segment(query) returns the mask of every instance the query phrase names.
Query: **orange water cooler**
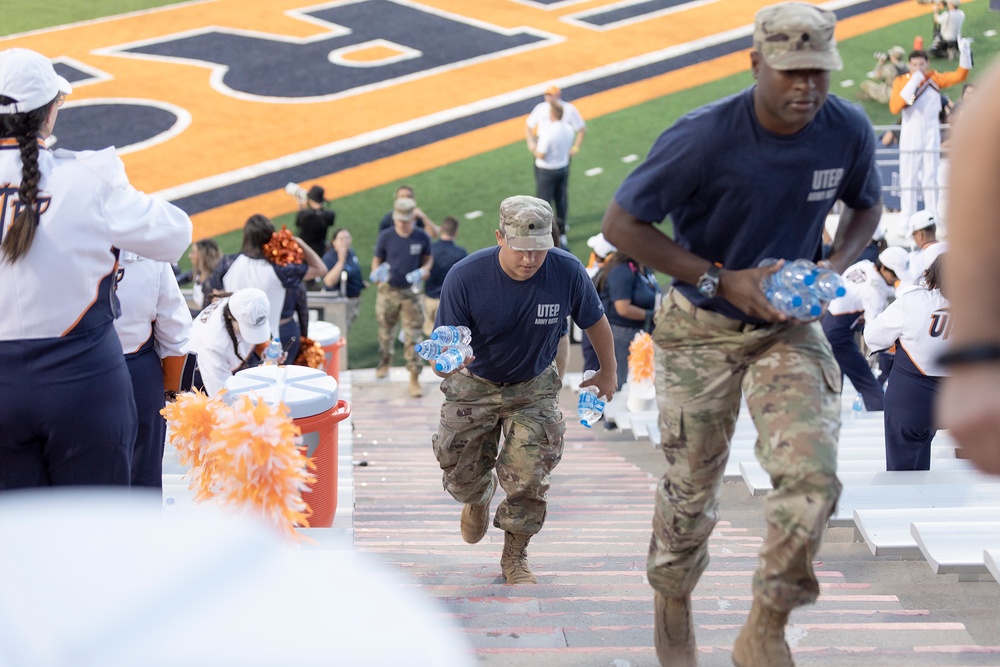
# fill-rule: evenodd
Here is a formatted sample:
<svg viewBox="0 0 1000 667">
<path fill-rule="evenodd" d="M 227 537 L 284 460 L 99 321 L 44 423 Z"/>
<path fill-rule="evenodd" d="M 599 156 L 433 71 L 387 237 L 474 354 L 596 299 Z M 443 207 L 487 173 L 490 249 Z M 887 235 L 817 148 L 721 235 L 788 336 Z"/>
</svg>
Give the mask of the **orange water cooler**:
<svg viewBox="0 0 1000 667">
<path fill-rule="evenodd" d="M 309 337 L 317 342 L 324 351 L 326 373 L 339 382 L 340 360 L 340 352 L 345 343 L 340 328 L 332 323 L 321 321 L 316 321 L 309 324 Z"/>
<path fill-rule="evenodd" d="M 302 432 L 302 445 L 317 467 L 314 472 L 316 479 L 310 491 L 303 493 L 303 499 L 311 509 L 310 527 L 331 527 L 336 512 L 338 487 L 338 425 L 351 414 L 351 406 L 347 401 L 339 400 L 337 379 L 323 371 L 302 366 L 259 366 L 241 371 L 227 380 L 225 397 L 229 401 L 249 393 L 270 405 L 282 402 L 289 408 L 292 419 Z"/>
</svg>

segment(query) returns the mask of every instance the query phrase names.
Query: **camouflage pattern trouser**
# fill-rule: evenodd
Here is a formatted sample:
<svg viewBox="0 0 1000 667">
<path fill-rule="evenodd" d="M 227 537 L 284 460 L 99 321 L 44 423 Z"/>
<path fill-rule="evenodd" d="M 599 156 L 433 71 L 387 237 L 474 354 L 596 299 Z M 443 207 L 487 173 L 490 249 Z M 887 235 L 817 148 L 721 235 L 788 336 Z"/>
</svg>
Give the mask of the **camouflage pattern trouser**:
<svg viewBox="0 0 1000 667">
<path fill-rule="evenodd" d="M 401 319 L 404 338 L 404 356 L 408 370 L 419 372 L 424 364 L 413 347 L 421 338 L 421 328 L 423 324 L 423 311 L 419 294 L 414 293 L 410 287 L 398 288 L 383 282 L 378 284 L 375 308 L 378 327 L 380 365 L 390 365 L 393 357 L 396 339 L 395 328 Z"/>
<path fill-rule="evenodd" d="M 753 581 L 754 595 L 771 608 L 784 612 L 816 600 L 819 587 L 811 564 L 842 487 L 836 476 L 836 450 L 839 433 L 841 376 L 819 323 L 747 327 L 738 321 L 694 307 L 676 291 L 671 291 L 658 312 L 653 336 L 656 346 L 656 385 L 662 445 L 669 467 L 658 485 L 647 569 L 650 585 L 668 597 L 690 594 L 708 563 L 708 540 L 718 519 L 718 495 L 740 406 L 741 389 L 757 429 L 756 456 L 773 481 L 774 489 L 766 498 L 765 516 L 768 528 Z"/>
<path fill-rule="evenodd" d="M 493 526 L 515 534 L 534 535 L 541 530 L 547 511 L 546 493 L 550 485 L 550 473 L 562 458 L 565 424 L 558 406 L 558 395 L 562 385 L 553 363 L 548 368 L 533 379 L 521 383 L 497 384 L 475 376 L 464 370 L 451 375 L 442 382 L 441 389 L 445 396 L 438 433 L 432 438 L 434 452 L 443 472 L 443 486 L 458 502 L 483 504 L 493 493 L 493 477 L 491 472 L 495 467 L 500 484 L 506 493 L 496 512 Z M 501 430 L 505 436 L 503 448 L 499 449 Z"/>
</svg>

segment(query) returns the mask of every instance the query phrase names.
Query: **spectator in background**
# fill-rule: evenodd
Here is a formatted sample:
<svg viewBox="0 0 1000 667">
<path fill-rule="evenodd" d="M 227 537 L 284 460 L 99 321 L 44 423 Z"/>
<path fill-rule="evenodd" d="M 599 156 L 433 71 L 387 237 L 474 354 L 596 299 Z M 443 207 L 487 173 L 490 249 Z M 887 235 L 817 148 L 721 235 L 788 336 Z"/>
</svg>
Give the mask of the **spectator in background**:
<svg viewBox="0 0 1000 667">
<path fill-rule="evenodd" d="M 942 291 L 941 272 L 942 256 L 936 259 L 924 274 L 921 287 L 907 292 L 892 303 L 873 321 L 866 324 L 863 338 L 872 350 L 884 350 L 895 345 L 897 350 L 886 390 L 884 414 L 887 470 L 930 470 L 931 442 L 937 430 L 933 422 L 933 404 L 944 369 L 937 360 L 946 349 L 949 323 L 949 304 Z"/>
<path fill-rule="evenodd" d="M 166 433 L 166 423 L 160 412 L 166 401 L 181 390 L 181 380 L 190 345 L 192 318 L 169 264 L 146 259 L 130 252 L 122 252 L 116 290 L 122 313 L 114 322 L 131 378 L 138 421 L 138 429 L 131 461 L 131 486 L 160 488 L 162 484 L 162 463 Z"/>
<path fill-rule="evenodd" d="M 205 307 L 206 301 L 204 287 L 210 279 L 221 259 L 221 252 L 217 243 L 214 238 L 206 238 L 195 242 L 189 250 L 188 257 L 191 264 L 191 269 L 177 276 L 177 282 L 181 285 L 191 282 L 192 286 L 191 300 L 196 306 L 192 311 L 192 316 Z"/>
<path fill-rule="evenodd" d="M 414 398 L 424 395 L 418 379 L 423 363 L 414 348 L 420 336 L 423 323 L 423 312 L 419 294 L 407 280 L 406 275 L 419 269 L 421 281 L 428 278 L 433 263 L 430 238 L 425 232 L 415 226 L 416 202 L 408 197 L 395 200 L 393 215 L 394 226 L 379 233 L 371 266 L 372 273 L 383 263 L 388 263 L 390 268 L 388 280 L 378 283 L 375 309 L 378 322 L 379 350 L 380 358 L 375 374 L 377 378 L 386 378 L 392 363 L 395 345 L 395 328 L 401 320 L 404 340 L 404 354 L 410 374 L 409 394 Z"/>
<path fill-rule="evenodd" d="M 603 232 L 589 238 L 587 244 L 592 250 L 586 269 L 592 281 L 598 274 L 616 248 L 605 239 Z M 583 358 L 583 371 L 592 370 L 596 372 L 599 368 L 599 363 L 596 353 L 587 335 L 583 331 L 581 339 L 581 351 Z"/>
<path fill-rule="evenodd" d="M 949 0 L 945 2 L 940 2 L 934 16 L 935 23 L 941 30 L 932 42 L 930 55 L 936 58 L 946 58 L 952 61 L 959 49 L 959 40 L 962 35 L 962 29 L 966 17 L 964 11 L 960 9 L 960 0 Z"/>
<path fill-rule="evenodd" d="M 962 121 L 955 129 L 948 215 L 950 247 L 945 265 L 945 275 L 954 322 L 950 336 L 951 350 L 940 362 L 949 370 L 937 406 L 938 423 L 959 443 L 965 456 L 984 472 L 1000 474 L 1000 233 L 1000 198 L 996 197 L 1000 177 L 1000 66 L 998 60 L 976 84 L 981 90 L 962 110 Z"/>
<path fill-rule="evenodd" d="M 432 239 L 439 237 L 439 228 L 419 206 L 415 206 L 414 211 L 415 216 L 414 221 L 415 226 L 423 231 Z M 401 199 L 409 199 L 415 201 L 415 191 L 410 185 L 401 185 L 397 187 L 394 196 L 394 201 Z M 394 211 L 390 211 L 381 219 L 379 227 L 379 233 L 394 226 Z"/>
<path fill-rule="evenodd" d="M 313 185 L 309 190 L 296 217 L 296 224 L 299 237 L 319 256 L 323 255 L 327 244 L 326 240 L 329 230 L 334 226 L 336 217 L 335 212 L 328 210 L 324 207 L 326 202 L 324 188 L 319 185 Z"/>
<path fill-rule="evenodd" d="M 469 254 L 465 248 L 455 244 L 459 223 L 456 218 L 449 216 L 441 220 L 439 240 L 431 244 L 431 254 L 434 261 L 425 284 L 423 301 L 424 315 L 423 332 L 425 336 L 430 336 L 433 330 L 440 299 L 441 289 L 446 275 L 453 265 Z"/>
<path fill-rule="evenodd" d="M 361 292 L 366 286 L 359 260 L 353 249 L 353 239 L 351 233 L 345 228 L 340 228 L 334 235 L 330 248 L 323 258 L 324 263 L 329 269 L 322 280 L 325 291 L 336 293 L 347 301 L 346 316 L 346 326 L 348 331 L 358 315 Z"/>
<path fill-rule="evenodd" d="M 534 152 L 535 168 L 536 196 L 550 203 L 553 207 L 560 234 L 560 246 L 565 234 L 568 206 L 568 181 L 571 150 L 574 144 L 575 133 L 572 127 L 563 120 L 564 109 L 559 102 L 553 102 L 549 105 L 550 113 L 549 123 L 539 126 Z"/>
<path fill-rule="evenodd" d="M 586 134 L 586 124 L 577 108 L 569 102 L 562 100 L 561 95 L 561 90 L 558 86 L 552 85 L 546 89 L 543 100 L 534 107 L 527 118 L 525 132 L 528 150 L 536 159 L 536 166 L 538 157 L 536 153 L 538 142 L 541 137 L 546 126 L 553 123 L 552 107 L 559 104 L 562 109 L 560 121 L 568 126 L 575 133 L 572 145 L 569 149 L 570 158 L 579 152 Z M 556 210 L 556 221 L 558 225 L 559 247 L 567 247 L 567 233 L 566 218 L 568 211 L 568 205 L 563 207 L 562 214 Z M 568 187 L 568 161 L 566 174 L 567 182 L 563 187 Z M 538 180 L 536 175 L 536 190 Z"/>
<path fill-rule="evenodd" d="M 924 208 L 937 215 L 938 210 L 938 169 L 941 137 L 939 116 L 944 107 L 940 90 L 964 81 L 972 65 L 972 52 L 968 39 L 961 39 L 959 66 L 954 72 L 939 73 L 929 68 L 929 58 L 926 51 L 916 50 L 910 53 L 908 61 L 910 72 L 896 78 L 889 102 L 890 113 L 902 115 L 900 137 L 899 173 L 901 212 L 904 220 L 908 220 L 917 210 L 918 191 L 923 193 Z"/>
<path fill-rule="evenodd" d="M 627 382 L 629 346 L 636 334 L 644 331 L 651 332 L 654 310 L 662 293 L 653 270 L 619 250 L 611 253 L 603 267 L 594 279 L 595 285 L 605 309 L 612 332 L 617 366 L 617 391 Z"/>
<path fill-rule="evenodd" d="M 937 231 L 937 218 L 927 210 L 920 210 L 909 219 L 909 228 L 916 247 L 910 254 L 909 268 L 912 276 L 922 276 L 924 272 L 936 258 L 947 250 L 947 243 L 938 240 L 936 235 Z"/>
<path fill-rule="evenodd" d="M 876 64 L 875 69 L 867 74 L 869 78 L 861 82 L 858 100 L 870 100 L 883 104 L 889 103 L 893 83 L 897 77 L 907 73 L 908 65 L 904 60 L 906 56 L 906 50 L 901 46 L 896 45 L 884 53 L 879 52 L 875 54 Z"/>
<path fill-rule="evenodd" d="M 241 253 L 224 256 L 209 282 L 213 293 L 234 292 L 240 289 L 252 287 L 260 289 L 266 294 L 270 307 L 269 320 L 272 338 L 280 338 L 285 349 L 290 345 L 297 345 L 300 334 L 299 326 L 293 316 L 295 305 L 295 291 L 300 283 L 322 276 L 327 272 L 322 260 L 303 240 L 295 238 L 296 243 L 301 247 L 305 262 L 280 264 L 265 256 L 264 247 L 274 237 L 275 230 L 272 221 L 265 216 L 257 214 L 250 217 L 244 225 Z M 289 296 L 287 290 L 292 290 L 293 295 Z"/>
</svg>

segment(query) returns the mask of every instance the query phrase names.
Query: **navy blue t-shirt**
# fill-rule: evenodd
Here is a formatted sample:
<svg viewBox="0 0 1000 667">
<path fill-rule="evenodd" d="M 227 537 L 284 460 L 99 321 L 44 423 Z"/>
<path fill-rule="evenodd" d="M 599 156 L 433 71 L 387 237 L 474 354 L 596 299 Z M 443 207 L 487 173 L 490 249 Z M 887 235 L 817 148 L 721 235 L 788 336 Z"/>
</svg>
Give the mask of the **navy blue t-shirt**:
<svg viewBox="0 0 1000 667">
<path fill-rule="evenodd" d="M 433 298 L 439 298 L 445 277 L 451 268 L 459 261 L 468 255 L 467 249 L 457 245 L 451 240 L 439 240 L 432 244 L 431 251 L 434 261 L 430 274 L 425 284 L 424 291 L 427 296 Z"/>
<path fill-rule="evenodd" d="M 499 261 L 499 246 L 476 251 L 456 264 L 445 278 L 435 325 L 462 325 L 470 327 L 475 360 L 468 369 L 475 375 L 496 383 L 524 382 L 538 376 L 555 358 L 565 318 L 569 315 L 584 330 L 599 321 L 604 312 L 596 291 L 582 263 L 570 253 L 557 249 L 549 250 L 545 260 L 535 275 L 524 281 L 514 280 L 503 271 Z"/>
<path fill-rule="evenodd" d="M 755 118 L 752 88 L 705 106 L 682 117 L 656 140 L 644 162 L 624 180 L 615 195 L 615 202 L 638 219 L 659 224 L 669 215 L 673 223 L 674 241 L 697 256 L 735 270 L 753 267 L 766 257 L 820 259 L 823 223 L 835 201 L 841 198 L 851 209 L 862 210 L 874 206 L 881 199 L 881 184 L 874 159 L 874 130 L 861 108 L 831 94 L 812 122 L 795 135 L 777 135 L 763 128 Z M 695 305 L 746 321 L 756 321 L 721 298 L 706 299 L 690 284 L 674 280 L 674 285 Z"/>
<path fill-rule="evenodd" d="M 429 236 L 423 231 L 415 227 L 408 237 L 401 237 L 396 231 L 394 226 L 380 232 L 376 243 L 374 255 L 390 265 L 390 273 L 389 284 L 395 287 L 405 287 L 409 286 L 405 279 L 406 274 L 416 269 L 420 268 L 431 251 L 431 244 Z"/>
<path fill-rule="evenodd" d="M 626 300 L 644 310 L 652 309 L 655 304 L 656 295 L 659 289 L 655 276 L 651 270 L 647 269 L 641 271 L 635 263 L 630 263 L 613 266 L 604 281 L 604 291 L 610 305 L 607 312 L 609 323 L 628 327 L 643 326 L 645 318 L 635 320 L 624 317 L 618 313 L 614 307 L 615 301 Z"/>
<path fill-rule="evenodd" d="M 348 275 L 346 285 L 346 294 L 340 295 L 351 298 L 360 296 L 361 292 L 364 288 L 364 280 L 359 260 L 352 248 L 348 248 L 343 269 Z M 339 258 L 337 251 L 331 247 L 322 258 L 328 270 L 332 269 L 337 263 Z M 341 288 L 339 280 L 330 288 L 323 288 L 327 291 L 339 293 Z"/>
</svg>

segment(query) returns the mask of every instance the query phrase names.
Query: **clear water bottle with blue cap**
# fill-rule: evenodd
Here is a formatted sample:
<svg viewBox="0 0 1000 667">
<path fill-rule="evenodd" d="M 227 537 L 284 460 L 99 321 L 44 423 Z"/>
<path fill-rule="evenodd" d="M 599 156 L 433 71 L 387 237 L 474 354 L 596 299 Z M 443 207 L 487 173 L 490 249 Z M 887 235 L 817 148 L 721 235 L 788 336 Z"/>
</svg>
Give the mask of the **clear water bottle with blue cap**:
<svg viewBox="0 0 1000 667">
<path fill-rule="evenodd" d="M 818 268 L 815 273 L 815 279 L 812 286 L 813 293 L 822 301 L 827 301 L 844 296 L 846 292 L 843 281 L 840 275 L 830 269 L 822 268 Z"/>
<path fill-rule="evenodd" d="M 437 359 L 435 363 L 435 369 L 439 372 L 448 373 L 453 371 L 460 367 L 464 362 L 466 357 L 466 350 L 472 351 L 468 346 L 451 347 L 444 351 Z"/>
<path fill-rule="evenodd" d="M 856 418 L 861 417 L 865 409 L 863 397 L 861 392 L 858 392 L 852 406 L 852 417 Z"/>
<path fill-rule="evenodd" d="M 463 326 L 454 326 L 446 325 L 437 327 L 431 334 L 430 339 L 441 343 L 445 345 L 470 345 L 472 340 L 470 328 Z"/>
<path fill-rule="evenodd" d="M 436 358 L 442 354 L 448 347 L 437 341 L 427 340 L 416 344 L 414 349 L 420 357 L 428 361 Z"/>
<path fill-rule="evenodd" d="M 598 396 L 598 389 L 595 385 L 594 386 L 581 387 L 578 402 L 578 417 L 581 424 L 587 428 L 591 428 L 602 416 L 606 405 L 606 401 Z M 583 376 L 583 380 L 588 380 L 595 375 L 595 370 L 587 370 Z"/>
<path fill-rule="evenodd" d="M 280 338 L 274 337 L 269 343 L 265 350 L 262 362 L 262 365 L 278 365 L 280 359 L 283 353 L 282 343 L 281 343 Z"/>
<path fill-rule="evenodd" d="M 412 291 L 415 293 L 419 293 L 422 285 L 422 274 L 421 269 L 418 268 L 406 274 L 405 279 L 411 286 Z"/>
</svg>

